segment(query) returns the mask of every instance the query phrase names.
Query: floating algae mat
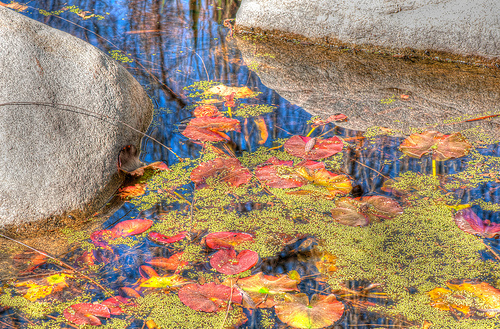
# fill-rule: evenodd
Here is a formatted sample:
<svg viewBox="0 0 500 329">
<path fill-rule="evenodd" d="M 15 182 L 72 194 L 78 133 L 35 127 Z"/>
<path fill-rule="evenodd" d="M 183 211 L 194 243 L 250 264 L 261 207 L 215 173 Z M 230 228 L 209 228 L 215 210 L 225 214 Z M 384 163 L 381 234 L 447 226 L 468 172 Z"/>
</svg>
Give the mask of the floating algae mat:
<svg viewBox="0 0 500 329">
<path fill-rule="evenodd" d="M 484 113 L 442 124 L 399 129 L 376 125 L 360 131 L 344 128 L 352 119 L 344 113 L 328 113 L 326 106 L 315 117 L 262 84 L 259 75 L 270 73 L 275 55 L 259 51 L 260 37 L 245 37 L 256 46 L 251 59 L 244 61 L 223 20 L 234 16 L 237 5 L 231 1 L 206 4 L 187 2 L 101 2 L 91 9 L 76 3 L 66 9 L 32 2 L 15 10 L 87 39 L 124 64 L 147 89 L 158 110 L 140 152 L 125 144 L 116 161 L 126 180 L 115 197 L 123 203 L 119 209 L 94 215 L 84 230 L 65 229 L 57 233 L 58 248 L 46 249 L 9 241 L 2 258 L 13 266 L 2 271 L 0 328 L 409 328 L 495 328 L 500 326 L 500 257 L 496 237 L 500 235 L 499 203 L 500 167 L 498 140 L 484 132 L 497 124 L 495 113 Z M 420 95 L 399 89 L 368 104 L 386 115 Z M 321 98 L 332 100 L 324 89 Z M 316 106 L 323 104 L 315 94 Z"/>
</svg>

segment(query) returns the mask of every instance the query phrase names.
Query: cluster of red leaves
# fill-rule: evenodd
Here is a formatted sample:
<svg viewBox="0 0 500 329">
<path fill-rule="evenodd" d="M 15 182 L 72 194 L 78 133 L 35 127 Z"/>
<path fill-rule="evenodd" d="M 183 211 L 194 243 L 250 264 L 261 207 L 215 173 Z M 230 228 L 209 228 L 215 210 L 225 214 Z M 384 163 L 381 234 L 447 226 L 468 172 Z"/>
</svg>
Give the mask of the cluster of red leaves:
<svg viewBox="0 0 500 329">
<path fill-rule="evenodd" d="M 221 181 L 225 182 L 234 187 L 237 187 L 250 181 L 252 176 L 249 170 L 241 165 L 241 164 L 236 158 L 218 158 L 202 163 L 192 171 L 190 178 L 195 183 L 197 188 L 207 187 L 205 182 L 207 178 L 214 177 L 218 177 Z"/>
<path fill-rule="evenodd" d="M 353 189 L 348 177 L 344 175 L 340 175 L 332 173 L 325 169 L 325 164 L 321 162 L 306 160 L 294 166 L 292 161 L 281 161 L 273 157 L 260 166 L 255 170 L 255 174 L 259 180 L 263 181 L 267 186 L 275 188 L 291 188 L 300 187 L 308 183 L 326 187 L 333 196 L 338 193 L 347 194 Z M 299 191 L 293 194 L 306 194 L 311 193 L 308 191 Z"/>
<path fill-rule="evenodd" d="M 211 249 L 221 249 L 213 255 L 210 260 L 211 266 L 217 271 L 224 274 L 233 275 L 246 271 L 257 264 L 259 257 L 256 252 L 249 250 L 242 250 L 238 255 L 234 248 L 243 243 L 253 241 L 253 237 L 247 233 L 225 232 L 216 232 L 210 234 L 205 237 L 205 241 Z"/>
</svg>

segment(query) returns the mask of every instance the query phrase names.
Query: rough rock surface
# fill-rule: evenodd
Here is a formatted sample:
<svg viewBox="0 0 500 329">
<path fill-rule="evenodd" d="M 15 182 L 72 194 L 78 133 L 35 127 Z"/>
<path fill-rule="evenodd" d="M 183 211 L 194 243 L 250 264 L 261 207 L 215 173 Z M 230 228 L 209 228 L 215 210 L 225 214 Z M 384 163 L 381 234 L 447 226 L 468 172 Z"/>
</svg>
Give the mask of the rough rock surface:
<svg viewBox="0 0 500 329">
<path fill-rule="evenodd" d="M 0 104 L 25 101 L 25 104 L 0 105 L 0 229 L 15 235 L 28 235 L 73 223 L 96 211 L 114 192 L 122 180 L 117 172 L 117 157 L 121 148 L 129 144 L 139 146 L 142 135 L 123 125 L 120 121 L 144 132 L 151 122 L 153 106 L 145 91 L 126 69 L 99 50 L 82 40 L 33 20 L 0 6 Z M 42 103 L 52 106 L 35 105 Z"/>
<path fill-rule="evenodd" d="M 317 41 L 336 41 L 353 45 L 363 45 L 367 44 L 389 48 L 411 48 L 424 51 L 428 50 L 445 52 L 462 55 L 474 55 L 490 58 L 500 58 L 500 1 L 496 0 L 337 0 L 243 0 L 236 16 L 236 27 L 249 30 L 258 29 L 265 31 L 299 35 Z"/>
<path fill-rule="evenodd" d="M 407 135 L 418 129 L 433 129 L 445 133 L 461 131 L 472 139 L 486 142 L 500 140 L 500 117 L 478 120 L 474 119 L 500 114 L 500 69 L 495 67 L 474 66 L 468 64 L 421 59 L 415 60 L 384 54 L 376 54 L 359 51 L 292 44 L 272 39 L 255 42 L 251 39 L 238 37 L 237 42 L 245 63 L 250 64 L 265 85 L 274 90 L 287 100 L 324 119 L 336 113 L 342 113 L 348 116 L 348 121 L 334 124 L 351 130 L 364 131 L 376 127 L 389 128 L 392 134 Z"/>
</svg>

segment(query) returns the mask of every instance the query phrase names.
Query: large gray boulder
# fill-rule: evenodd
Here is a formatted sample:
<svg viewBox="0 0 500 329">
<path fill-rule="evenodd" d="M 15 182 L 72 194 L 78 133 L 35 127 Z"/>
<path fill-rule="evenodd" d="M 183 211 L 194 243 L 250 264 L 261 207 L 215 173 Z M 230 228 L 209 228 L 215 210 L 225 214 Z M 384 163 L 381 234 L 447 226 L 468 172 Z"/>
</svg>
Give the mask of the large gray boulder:
<svg viewBox="0 0 500 329">
<path fill-rule="evenodd" d="M 468 56 L 475 55 L 489 59 L 499 59 L 500 52 L 500 1 L 496 0 L 327 0 L 243 0 L 236 16 L 236 25 L 238 30 L 265 32 L 279 36 L 304 37 L 318 43 L 344 43 L 348 46 L 359 46 L 370 45 L 388 48 L 410 48 L 423 51 L 436 51 Z"/>
<path fill-rule="evenodd" d="M 122 179 L 117 170 L 117 157 L 121 148 L 130 144 L 139 146 L 142 135 L 125 126 L 122 122 L 144 132 L 151 122 L 153 109 L 152 103 L 141 86 L 121 65 L 93 46 L 64 32 L 54 29 L 8 9 L 0 7 L 0 104 L 24 101 L 24 105 L 0 105 L 0 230 L 16 236 L 38 233 L 42 234 L 55 228 L 79 222 L 102 206 L 115 191 Z"/>
<path fill-rule="evenodd" d="M 273 39 L 255 42 L 251 39 L 237 37 L 237 44 L 244 60 L 259 76 L 263 84 L 279 93 L 282 97 L 311 113 L 324 119 L 336 113 L 342 113 L 348 116 L 348 121 L 334 124 L 352 130 L 363 131 L 378 127 L 391 129 L 391 134 L 402 136 L 410 134 L 417 129 L 432 129 L 447 133 L 462 131 L 469 139 L 489 143 L 500 141 L 500 117 L 489 117 L 500 114 L 500 69 L 495 67 L 477 66 L 461 63 L 426 60 L 414 61 L 385 54 L 375 54 L 366 52 L 307 45 L 297 45 Z"/>
</svg>

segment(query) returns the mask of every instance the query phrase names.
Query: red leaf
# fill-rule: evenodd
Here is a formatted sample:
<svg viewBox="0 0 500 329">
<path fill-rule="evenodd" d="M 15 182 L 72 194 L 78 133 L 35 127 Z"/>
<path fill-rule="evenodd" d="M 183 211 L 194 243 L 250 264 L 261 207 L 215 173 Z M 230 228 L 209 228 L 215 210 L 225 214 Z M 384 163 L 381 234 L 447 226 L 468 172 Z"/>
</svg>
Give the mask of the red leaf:
<svg viewBox="0 0 500 329">
<path fill-rule="evenodd" d="M 251 173 L 247 168 L 243 167 L 237 159 L 231 158 L 216 158 L 216 159 L 202 163 L 191 172 L 191 180 L 196 183 L 197 188 L 206 187 L 205 180 L 210 177 L 217 177 L 232 186 L 237 187 L 250 181 L 251 177 Z"/>
<path fill-rule="evenodd" d="M 242 243 L 247 242 L 253 242 L 253 236 L 249 234 L 245 233 L 227 232 L 215 232 L 209 234 L 205 237 L 205 241 L 208 247 L 212 249 L 232 249 Z"/>
<path fill-rule="evenodd" d="M 144 265 L 143 265 L 139 267 L 139 274 L 140 274 L 142 278 L 146 279 L 146 280 L 152 277 L 159 276 L 157 272 L 152 268 L 148 266 Z"/>
<path fill-rule="evenodd" d="M 129 297 L 134 298 L 138 298 L 142 296 L 134 289 L 129 287 L 120 287 L 119 290 L 121 292 L 122 296 L 123 294 Z"/>
<path fill-rule="evenodd" d="M 217 131 L 212 131 L 207 129 L 191 126 L 187 126 L 182 134 L 187 137 L 194 140 L 198 140 L 204 142 L 208 141 L 213 142 L 225 141 L 231 139 L 227 135 Z"/>
<path fill-rule="evenodd" d="M 195 108 L 193 115 L 198 118 L 201 117 L 205 117 L 222 116 L 217 107 L 213 105 L 200 105 Z"/>
<path fill-rule="evenodd" d="M 139 183 L 137 184 L 122 187 L 118 189 L 117 195 L 123 200 L 125 200 L 133 198 L 145 194 L 146 183 Z"/>
<path fill-rule="evenodd" d="M 217 271 L 224 274 L 232 275 L 240 273 L 245 271 L 257 264 L 259 257 L 257 253 L 253 251 L 249 250 L 243 250 L 237 256 L 234 249 L 222 249 L 215 253 L 212 257 L 210 261 L 211 266 Z"/>
<path fill-rule="evenodd" d="M 481 236 L 483 238 L 494 238 L 500 235 L 500 224 L 496 223 L 492 223 L 488 220 L 483 220 L 478 217 L 471 208 L 467 208 L 457 212 L 455 216 L 455 222 L 461 230 L 468 233 Z"/>
<path fill-rule="evenodd" d="M 101 323 L 97 316 L 101 317 L 110 318 L 110 311 L 108 307 L 101 304 L 81 303 L 72 305 L 64 310 L 63 313 L 64 317 L 69 321 L 77 325 L 81 325 L 88 324 L 97 326 L 102 324 Z"/>
<path fill-rule="evenodd" d="M 229 118 L 223 117 L 199 117 L 191 120 L 187 125 L 185 129 L 182 133 L 185 136 L 191 139 L 202 141 L 213 141 L 215 142 L 225 140 L 226 138 L 220 135 L 219 132 L 226 131 L 235 131 L 240 132 L 240 122 L 236 119 Z"/>
<path fill-rule="evenodd" d="M 114 296 L 116 297 L 111 297 L 103 301 L 101 304 L 107 306 L 109 309 L 111 315 L 119 315 L 123 313 L 124 313 L 122 308 L 119 306 L 130 305 L 134 304 L 130 302 L 128 298 L 123 297 L 119 296 Z"/>
<path fill-rule="evenodd" d="M 284 145 L 285 150 L 290 154 L 307 160 L 317 160 L 329 157 L 341 151 L 343 147 L 343 142 L 339 138 L 335 136 L 331 138 L 327 139 L 316 139 L 315 142 L 310 151 L 306 151 L 306 144 L 313 138 L 296 135 L 290 138 Z"/>
<path fill-rule="evenodd" d="M 168 258 L 160 257 L 155 257 L 145 262 L 154 266 L 163 268 L 167 270 L 171 270 L 173 271 L 177 270 L 179 266 L 184 266 L 190 264 L 186 261 L 181 261 L 180 258 L 184 252 L 180 252 L 175 254 Z"/>
<path fill-rule="evenodd" d="M 168 236 L 155 232 L 151 232 L 148 234 L 148 238 L 152 241 L 156 243 L 163 244 L 168 244 L 180 241 L 186 237 L 187 231 L 183 231 L 176 235 L 172 236 Z"/>
<path fill-rule="evenodd" d="M 242 296 L 237 290 L 237 289 L 222 285 L 218 285 L 212 282 L 203 285 L 197 284 L 190 284 L 185 286 L 179 290 L 178 295 L 182 303 L 194 310 L 206 312 L 211 312 L 226 311 L 229 300 L 233 303 L 241 304 L 242 300 Z"/>
<path fill-rule="evenodd" d="M 135 219 L 131 220 L 128 220 L 121 222 L 116 225 L 111 229 L 117 236 L 124 237 L 135 235 L 142 233 L 149 229 L 152 226 L 153 222 L 152 220 L 144 219 Z"/>
<path fill-rule="evenodd" d="M 302 186 L 308 182 L 294 170 L 292 161 L 281 161 L 274 157 L 272 157 L 265 163 L 261 166 L 255 169 L 255 174 L 259 180 L 263 181 L 267 186 L 275 188 L 293 188 Z"/>
</svg>

